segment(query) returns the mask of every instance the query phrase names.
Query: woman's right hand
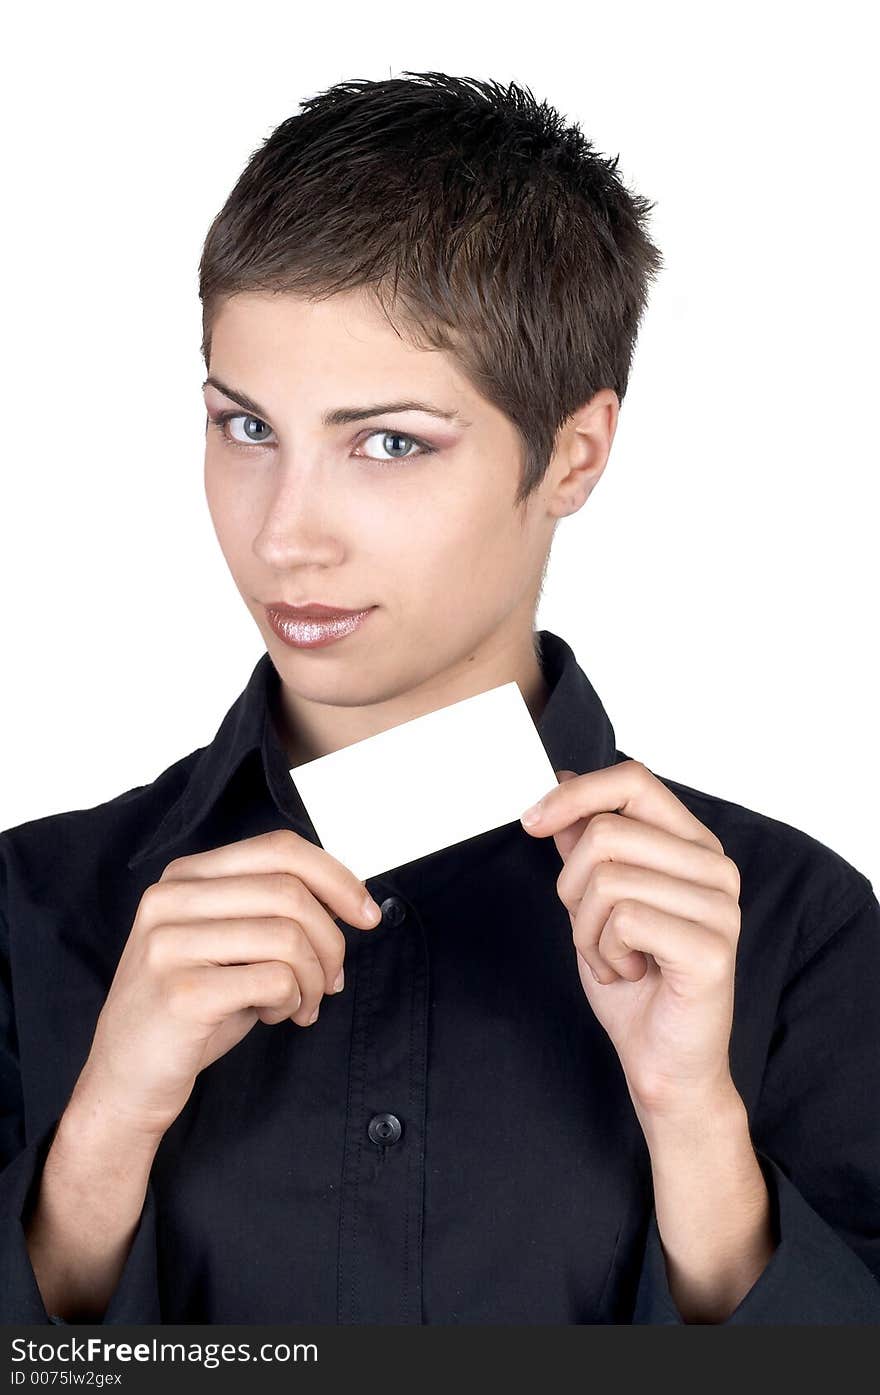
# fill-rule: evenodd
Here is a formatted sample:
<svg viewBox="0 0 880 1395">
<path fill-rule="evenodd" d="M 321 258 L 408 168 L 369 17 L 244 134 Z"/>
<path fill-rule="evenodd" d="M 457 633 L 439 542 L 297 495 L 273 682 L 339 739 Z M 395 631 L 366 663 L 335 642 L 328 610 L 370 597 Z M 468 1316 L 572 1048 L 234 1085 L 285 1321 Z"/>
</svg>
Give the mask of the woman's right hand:
<svg viewBox="0 0 880 1395">
<path fill-rule="evenodd" d="M 288 1019 L 300 1026 L 311 1025 L 324 994 L 334 992 L 345 954 L 345 938 L 330 912 L 352 925 L 374 928 L 382 917 L 378 907 L 370 917 L 363 903 L 370 898 L 363 882 L 325 850 L 286 828 L 171 861 L 158 881 L 145 890 L 97 1024 L 91 1049 L 75 1088 L 78 1102 L 118 1116 L 139 1133 L 158 1142 L 185 1105 L 199 1072 L 237 1045 L 258 1020 L 274 1025 Z"/>
</svg>

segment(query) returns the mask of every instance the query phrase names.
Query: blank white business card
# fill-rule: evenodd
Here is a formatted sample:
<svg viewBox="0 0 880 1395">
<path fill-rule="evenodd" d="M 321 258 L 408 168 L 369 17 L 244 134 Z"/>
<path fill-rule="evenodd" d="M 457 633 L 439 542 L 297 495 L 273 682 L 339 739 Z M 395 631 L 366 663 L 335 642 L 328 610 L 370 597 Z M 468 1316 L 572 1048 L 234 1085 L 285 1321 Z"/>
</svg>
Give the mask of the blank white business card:
<svg viewBox="0 0 880 1395">
<path fill-rule="evenodd" d="M 513 821 L 559 783 L 517 682 L 510 682 L 412 720 L 289 770 L 323 847 L 363 880 Z"/>
</svg>

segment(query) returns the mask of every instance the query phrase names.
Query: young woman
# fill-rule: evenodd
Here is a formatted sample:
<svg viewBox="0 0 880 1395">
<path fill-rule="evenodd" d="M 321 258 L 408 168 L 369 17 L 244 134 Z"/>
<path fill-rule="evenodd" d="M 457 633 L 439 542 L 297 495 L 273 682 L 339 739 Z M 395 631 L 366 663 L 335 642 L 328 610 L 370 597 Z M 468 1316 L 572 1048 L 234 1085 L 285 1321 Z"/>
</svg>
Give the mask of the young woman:
<svg viewBox="0 0 880 1395">
<path fill-rule="evenodd" d="M 649 284 L 661 260 L 644 227 L 649 208 L 586 139 L 527 90 L 430 73 L 340 84 L 308 102 L 256 151 L 207 234 L 199 271 L 204 318 L 207 501 L 225 559 L 267 648 L 214 738 L 156 778 L 95 808 L 41 818 L 0 834 L 4 877 L 0 1068 L 2 1095 L 0 1317 L 7 1322 L 622 1323 L 850 1322 L 880 1320 L 880 964 L 880 908 L 869 880 L 831 849 L 784 823 L 660 776 L 619 750 L 602 704 L 563 638 L 532 627 L 556 524 L 585 505 L 608 460 Z M 559 780 L 539 812 L 363 882 L 321 846 L 296 787 L 297 765 L 510 680 L 518 683 Z"/>
</svg>

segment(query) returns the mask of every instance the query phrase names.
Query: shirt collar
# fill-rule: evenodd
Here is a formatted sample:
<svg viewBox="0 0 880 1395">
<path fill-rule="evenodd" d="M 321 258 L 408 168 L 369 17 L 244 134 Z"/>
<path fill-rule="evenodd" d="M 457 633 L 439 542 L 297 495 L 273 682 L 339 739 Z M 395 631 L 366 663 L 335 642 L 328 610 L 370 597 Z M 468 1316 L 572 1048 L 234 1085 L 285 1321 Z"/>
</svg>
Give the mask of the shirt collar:
<svg viewBox="0 0 880 1395">
<path fill-rule="evenodd" d="M 153 856 L 170 857 L 210 814 L 243 762 L 255 752 L 259 753 L 265 783 L 281 815 L 303 836 L 315 842 L 315 832 L 288 766 L 288 758 L 274 721 L 281 681 L 267 650 L 258 660 L 246 686 L 224 718 L 211 743 L 197 752 L 185 789 L 149 836 L 140 842 L 127 864 L 130 870 Z M 536 632 L 536 650 L 550 693 L 536 727 L 554 770 L 569 769 L 582 773 L 614 764 L 616 752 L 615 732 L 601 702 L 567 642 L 547 629 Z"/>
</svg>

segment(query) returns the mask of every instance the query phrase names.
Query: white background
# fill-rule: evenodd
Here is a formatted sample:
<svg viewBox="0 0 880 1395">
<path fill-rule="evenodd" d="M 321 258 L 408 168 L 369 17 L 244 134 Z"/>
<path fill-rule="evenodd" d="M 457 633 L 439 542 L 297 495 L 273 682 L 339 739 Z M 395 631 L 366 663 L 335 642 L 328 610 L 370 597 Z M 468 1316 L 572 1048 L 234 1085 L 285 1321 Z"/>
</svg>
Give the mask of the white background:
<svg viewBox="0 0 880 1395">
<path fill-rule="evenodd" d="M 4 23 L 3 420 L 3 770 L 0 827 L 99 802 L 152 779 L 174 760 L 209 741 L 264 649 L 215 541 L 202 490 L 204 423 L 196 269 L 204 234 L 250 155 L 303 98 L 340 80 L 432 69 L 523 83 L 579 123 L 602 154 L 620 154 L 620 174 L 632 188 L 657 202 L 649 228 L 667 263 L 653 291 L 610 461 L 586 508 L 560 525 L 537 623 L 567 638 L 610 715 L 621 748 L 661 774 L 772 815 L 827 842 L 880 886 L 877 635 L 877 129 L 869 5 L 544 4 L 521 12 L 499 4 L 389 5 L 309 7 L 212 2 L 142 8 L 90 4 L 17 6 Z"/>
</svg>

